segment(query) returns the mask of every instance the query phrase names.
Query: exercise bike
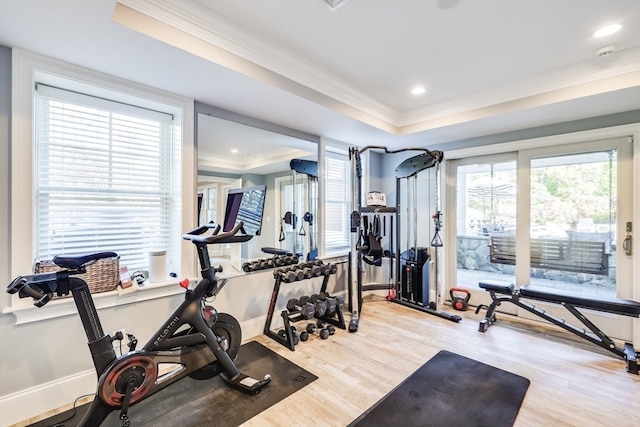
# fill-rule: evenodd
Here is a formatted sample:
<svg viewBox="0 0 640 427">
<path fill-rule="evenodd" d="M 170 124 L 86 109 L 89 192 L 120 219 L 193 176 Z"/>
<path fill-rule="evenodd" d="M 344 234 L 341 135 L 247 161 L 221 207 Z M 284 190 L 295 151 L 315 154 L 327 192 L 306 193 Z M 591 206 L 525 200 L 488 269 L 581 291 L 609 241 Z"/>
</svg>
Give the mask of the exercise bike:
<svg viewBox="0 0 640 427">
<path fill-rule="evenodd" d="M 63 270 L 19 277 L 12 281 L 7 290 L 11 294 L 18 293 L 21 298 L 32 297 L 36 307 L 42 307 L 53 298 L 55 292 L 59 297 L 71 292 L 88 340 L 88 344 L 98 377 L 98 384 L 93 402 L 79 425 L 93 427 L 100 425 L 113 410 L 120 410 L 120 419 L 124 427 L 130 426 L 130 420 L 127 414 L 128 408 L 164 388 L 187 376 L 197 379 L 208 379 L 218 375 L 231 386 L 249 394 L 256 394 L 272 380 L 268 374 L 261 380 L 250 377 L 240 372 L 233 361 L 237 356 L 241 343 L 241 330 L 238 321 L 229 314 L 217 313 L 213 307 L 206 304 L 206 299 L 217 295 L 225 284 L 227 279 L 218 280 L 215 275 L 223 270 L 219 265 L 216 269 L 211 266 L 207 246 L 214 243 L 234 243 L 248 241 L 252 236 L 239 233 L 244 225 L 240 221 L 231 231 L 220 233 L 220 225 L 211 223 L 197 228 L 184 234 L 183 238 L 196 244 L 201 270 L 202 278 L 193 289 L 189 289 L 189 280 L 184 280 L 179 284 L 185 288 L 185 299 L 158 329 L 141 350 L 135 350 L 136 338 L 130 335 L 128 352 L 117 357 L 113 345 L 114 338 L 104 334 L 87 282 L 73 275 L 85 273 L 87 265 L 100 259 L 118 256 L 112 252 L 103 252 L 80 256 L 57 256 L 52 260 Z M 158 368 L 160 364 L 171 367 L 170 371 L 160 373 Z"/>
</svg>

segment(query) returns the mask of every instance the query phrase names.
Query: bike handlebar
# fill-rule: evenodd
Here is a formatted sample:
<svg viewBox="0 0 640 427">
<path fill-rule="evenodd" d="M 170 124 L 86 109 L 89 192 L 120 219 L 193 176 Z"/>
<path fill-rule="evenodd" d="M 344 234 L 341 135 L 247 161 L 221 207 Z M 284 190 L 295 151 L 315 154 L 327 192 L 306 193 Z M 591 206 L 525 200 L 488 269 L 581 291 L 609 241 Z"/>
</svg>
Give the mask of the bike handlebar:
<svg viewBox="0 0 640 427">
<path fill-rule="evenodd" d="M 54 263 L 63 270 L 43 273 L 38 273 L 31 275 L 20 276 L 13 280 L 6 289 L 9 294 L 18 293 L 20 298 L 32 297 L 35 307 L 41 307 L 48 303 L 53 297 L 54 291 L 58 296 L 67 295 L 69 291 L 69 276 L 84 273 L 86 272 L 86 266 L 98 260 L 106 258 L 117 257 L 118 255 L 113 252 L 98 252 L 85 255 L 76 255 L 70 256 L 60 255 L 53 258 Z"/>
<path fill-rule="evenodd" d="M 243 234 L 237 234 L 244 231 L 243 222 L 239 221 L 234 227 L 233 229 L 227 232 L 220 233 L 220 224 L 211 223 L 198 227 L 184 234 L 183 235 L 183 239 L 191 241 L 195 243 L 213 244 L 220 243 L 236 243 L 245 242 L 251 239 L 254 236 Z M 210 229 L 214 229 L 211 235 L 204 236 L 201 235 Z"/>
<path fill-rule="evenodd" d="M 17 292 L 21 298 L 30 297 L 34 300 L 34 305 L 37 307 L 41 307 L 50 301 L 53 296 L 53 294 L 50 289 L 47 281 L 37 282 L 31 282 L 27 277 L 21 276 L 11 282 L 7 289 L 8 294 L 13 294 Z M 40 284 L 43 286 L 38 286 Z"/>
</svg>

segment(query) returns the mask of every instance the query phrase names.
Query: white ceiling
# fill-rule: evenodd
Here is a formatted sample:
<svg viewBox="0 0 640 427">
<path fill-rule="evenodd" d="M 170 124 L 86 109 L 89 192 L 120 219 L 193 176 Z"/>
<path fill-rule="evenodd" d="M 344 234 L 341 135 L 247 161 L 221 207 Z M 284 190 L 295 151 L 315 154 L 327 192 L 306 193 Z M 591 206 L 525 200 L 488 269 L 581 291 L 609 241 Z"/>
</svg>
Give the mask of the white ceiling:
<svg viewBox="0 0 640 427">
<path fill-rule="evenodd" d="M 283 171 L 290 170 L 290 162 L 292 158 L 302 159 L 317 160 L 317 147 L 315 143 L 274 132 L 253 127 L 232 121 L 201 114 L 198 120 L 198 155 L 199 159 L 198 166 L 199 171 L 235 174 L 251 173 L 264 175 Z"/>
<path fill-rule="evenodd" d="M 201 102 L 314 134 L 355 145 L 430 146 L 450 141 L 626 111 L 640 109 L 640 0 L 345 0 L 332 9 L 325 0 L 5 0 L 0 0 L 0 45 L 21 48 L 196 99 Z M 591 36 L 601 26 L 613 23 L 624 25 L 620 31 L 604 40 Z M 417 83 L 426 86 L 426 93 L 416 98 L 408 92 Z M 606 46 L 615 46 L 615 53 L 600 58 L 595 52 Z"/>
</svg>

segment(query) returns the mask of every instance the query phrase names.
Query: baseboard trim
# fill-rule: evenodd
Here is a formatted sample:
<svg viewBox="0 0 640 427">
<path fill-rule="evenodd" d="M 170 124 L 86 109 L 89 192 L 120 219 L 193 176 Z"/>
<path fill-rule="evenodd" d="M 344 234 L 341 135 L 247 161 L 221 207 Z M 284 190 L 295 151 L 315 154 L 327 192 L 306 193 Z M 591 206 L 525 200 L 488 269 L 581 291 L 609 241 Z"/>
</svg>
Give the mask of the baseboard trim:
<svg viewBox="0 0 640 427">
<path fill-rule="evenodd" d="M 97 378 L 94 370 L 88 370 L 0 397 L 0 427 L 22 427 L 44 419 L 62 410 L 70 409 L 77 398 L 86 395 L 94 395 L 96 388 Z M 250 341 L 263 333 L 267 315 L 241 322 L 241 327 L 243 335 L 243 343 Z M 274 316 L 271 328 L 277 329 L 282 327 L 282 317 Z"/>
<path fill-rule="evenodd" d="M 96 388 L 97 378 L 94 370 L 88 370 L 0 397 L 0 427 L 19 427 L 28 425 L 46 418 L 61 410 L 70 409 L 77 398 L 84 395 L 94 395 Z M 240 323 L 243 334 L 243 341 L 246 342 L 263 333 L 264 326 L 266 319 L 266 315 Z M 274 319 L 274 327 L 276 327 L 276 319 Z"/>
<path fill-rule="evenodd" d="M 88 370 L 56 380 L 0 397 L 0 427 L 27 425 L 47 417 L 47 413 L 66 406 L 70 407 L 76 399 L 84 395 L 95 393 L 96 383 L 96 374 L 94 370 Z"/>
</svg>

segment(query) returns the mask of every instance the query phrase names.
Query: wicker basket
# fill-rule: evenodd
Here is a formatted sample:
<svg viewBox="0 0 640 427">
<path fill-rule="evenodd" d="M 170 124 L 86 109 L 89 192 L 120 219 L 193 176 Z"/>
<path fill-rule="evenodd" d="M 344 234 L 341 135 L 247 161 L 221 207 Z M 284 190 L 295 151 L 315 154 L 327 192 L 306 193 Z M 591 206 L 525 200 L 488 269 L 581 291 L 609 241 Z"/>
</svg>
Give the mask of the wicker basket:
<svg viewBox="0 0 640 427">
<path fill-rule="evenodd" d="M 100 259 L 86 266 L 86 273 L 73 276 L 83 279 L 88 285 L 91 293 L 98 293 L 112 291 L 116 289 L 120 282 L 119 265 L 119 257 L 112 257 Z M 34 267 L 35 273 L 43 273 L 47 272 L 58 271 L 62 269 L 51 260 L 36 260 Z"/>
</svg>

